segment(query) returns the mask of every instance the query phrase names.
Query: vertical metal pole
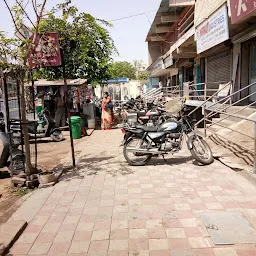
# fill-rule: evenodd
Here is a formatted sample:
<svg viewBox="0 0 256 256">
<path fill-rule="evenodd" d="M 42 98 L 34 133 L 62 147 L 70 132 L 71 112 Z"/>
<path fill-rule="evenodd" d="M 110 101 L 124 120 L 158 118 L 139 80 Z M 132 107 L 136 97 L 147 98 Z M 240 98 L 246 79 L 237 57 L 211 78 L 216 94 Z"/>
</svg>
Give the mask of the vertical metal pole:
<svg viewBox="0 0 256 256">
<path fill-rule="evenodd" d="M 205 104 L 203 107 L 204 122 L 204 133 L 205 139 L 207 137 L 207 133 L 206 120 L 206 113 Z M 207 95 L 206 84 L 205 82 L 204 91 L 204 101 L 208 100 L 207 99 Z"/>
<path fill-rule="evenodd" d="M 5 130 L 7 135 L 8 133 L 9 141 L 9 147 L 10 161 L 12 166 L 12 135 L 10 131 L 10 124 L 9 107 L 8 90 L 7 80 L 6 78 L 6 74 L 4 74 L 3 79 L 3 93 L 4 99 L 3 104 L 4 102 L 5 117 L 4 115 L 5 121 Z M 13 175 L 13 169 L 11 166 L 10 170 L 11 178 Z"/>
<path fill-rule="evenodd" d="M 3 80 L 3 91 L 4 101 L 3 99 L 4 106 L 4 110 L 5 116 L 4 114 L 5 124 L 5 130 L 6 134 L 8 134 L 10 130 L 10 122 L 9 109 L 8 92 L 6 76 L 6 74 L 4 74 L 3 78 L 2 82 Z"/>
<path fill-rule="evenodd" d="M 256 174 L 256 123 L 254 120 L 254 168 L 253 173 Z"/>
<path fill-rule="evenodd" d="M 17 95 L 18 107 L 19 115 L 19 119 L 20 125 L 19 123 L 20 131 L 20 138 L 22 150 L 22 154 L 24 154 L 24 145 L 23 136 L 23 132 L 21 124 L 21 111 L 20 96 L 20 86 L 18 81 L 18 79 L 16 84 L 17 86 Z"/>
<path fill-rule="evenodd" d="M 34 85 L 33 71 L 31 68 L 30 73 L 31 78 L 32 90 L 32 94 L 33 108 L 33 113 L 34 121 L 36 119 L 36 115 L 35 104 L 35 100 Z"/>
<path fill-rule="evenodd" d="M 65 101 L 67 107 L 66 107 L 68 118 L 69 132 L 70 130 L 69 136 L 70 134 L 71 151 L 72 155 L 72 163 L 75 168 L 76 162 L 75 164 L 75 159 L 74 144 L 72 134 L 71 118 L 70 114 L 69 105 Z M 68 95 L 67 94 L 67 84 L 65 68 L 65 63 L 63 51 L 61 50 L 62 61 L 63 71 L 63 78 L 65 89 L 65 100 L 66 100 Z"/>
</svg>

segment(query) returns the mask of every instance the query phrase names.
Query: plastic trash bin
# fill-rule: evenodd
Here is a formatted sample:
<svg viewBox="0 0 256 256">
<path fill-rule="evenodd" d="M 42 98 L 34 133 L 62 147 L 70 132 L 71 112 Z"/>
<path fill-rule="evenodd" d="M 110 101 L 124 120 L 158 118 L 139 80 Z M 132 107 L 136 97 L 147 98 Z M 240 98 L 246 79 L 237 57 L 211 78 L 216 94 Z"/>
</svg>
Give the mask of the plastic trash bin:
<svg viewBox="0 0 256 256">
<path fill-rule="evenodd" d="M 36 113 L 39 114 L 42 110 L 42 105 L 36 105 Z"/>
<path fill-rule="evenodd" d="M 75 139 L 80 139 L 81 137 L 81 117 L 77 116 L 74 116 L 72 117 L 71 118 L 72 135 L 72 138 Z"/>
</svg>

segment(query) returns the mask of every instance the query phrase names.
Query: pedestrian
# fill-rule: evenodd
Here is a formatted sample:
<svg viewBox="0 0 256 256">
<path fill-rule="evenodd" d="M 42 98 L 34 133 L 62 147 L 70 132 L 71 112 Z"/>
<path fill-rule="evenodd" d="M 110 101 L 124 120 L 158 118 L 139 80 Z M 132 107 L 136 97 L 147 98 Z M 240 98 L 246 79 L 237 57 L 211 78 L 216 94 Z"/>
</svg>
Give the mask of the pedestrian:
<svg viewBox="0 0 256 256">
<path fill-rule="evenodd" d="M 65 104 L 63 99 L 62 98 L 59 90 L 58 89 L 56 93 L 55 104 L 56 110 L 55 117 L 56 127 L 61 127 L 65 126 Z"/>
<path fill-rule="evenodd" d="M 111 99 L 108 92 L 105 92 L 104 95 L 102 103 L 102 113 L 101 124 L 101 128 L 104 130 L 109 130 L 111 129 L 111 125 L 113 121 L 112 118 L 112 113 L 113 105 L 111 101 Z"/>
</svg>

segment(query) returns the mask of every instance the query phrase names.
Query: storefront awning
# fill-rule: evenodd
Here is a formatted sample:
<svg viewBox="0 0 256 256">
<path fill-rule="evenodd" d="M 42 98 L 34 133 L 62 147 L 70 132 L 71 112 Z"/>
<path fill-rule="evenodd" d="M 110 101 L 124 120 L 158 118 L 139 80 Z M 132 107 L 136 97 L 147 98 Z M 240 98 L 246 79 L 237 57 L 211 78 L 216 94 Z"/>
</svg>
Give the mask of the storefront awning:
<svg viewBox="0 0 256 256">
<path fill-rule="evenodd" d="M 178 68 L 168 68 L 166 69 L 158 70 L 151 72 L 150 77 L 158 77 L 167 75 L 170 76 L 174 76 L 178 74 Z"/>
<path fill-rule="evenodd" d="M 64 84 L 63 78 L 62 80 L 57 80 L 49 81 L 45 79 L 41 79 L 34 82 L 34 86 L 38 87 L 51 86 L 63 86 Z M 70 86 L 78 86 L 83 85 L 87 83 L 87 79 L 68 79 L 67 81 L 67 85 Z M 25 86 L 30 86 L 32 85 L 31 82 L 29 83 L 25 83 Z"/>
<path fill-rule="evenodd" d="M 169 76 L 173 76 L 178 74 L 178 69 L 176 68 L 171 68 L 171 67 L 173 64 L 173 60 L 168 53 L 165 55 L 160 57 L 147 68 L 147 69 L 150 73 L 149 77 L 158 77 L 167 75 Z"/>
</svg>

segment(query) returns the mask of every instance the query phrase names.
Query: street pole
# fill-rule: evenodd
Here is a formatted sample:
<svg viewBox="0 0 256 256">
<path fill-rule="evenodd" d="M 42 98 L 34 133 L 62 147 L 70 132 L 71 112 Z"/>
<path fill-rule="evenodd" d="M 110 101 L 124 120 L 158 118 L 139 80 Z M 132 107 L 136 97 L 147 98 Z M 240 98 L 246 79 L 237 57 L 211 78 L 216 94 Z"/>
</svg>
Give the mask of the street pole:
<svg viewBox="0 0 256 256">
<path fill-rule="evenodd" d="M 30 69 L 31 82 L 32 86 L 32 94 L 33 108 L 34 120 L 36 119 L 36 115 L 35 104 L 35 96 L 34 85 L 33 70 L 34 69 Z"/>
<path fill-rule="evenodd" d="M 7 83 L 6 74 L 3 74 L 2 83 L 4 102 L 3 100 L 4 105 L 4 109 L 5 115 L 4 114 L 5 127 L 5 131 L 9 136 L 9 143 L 10 147 L 9 151 L 10 155 L 10 161 L 12 165 L 12 135 L 10 132 L 10 121 L 9 108 L 8 91 L 8 87 Z M 13 175 L 13 168 L 10 168 L 10 172 L 11 178 Z"/>
<path fill-rule="evenodd" d="M 71 119 L 69 106 L 66 101 L 68 92 L 67 91 L 67 82 L 65 68 L 65 63 L 63 51 L 61 48 L 62 65 L 63 67 L 63 79 L 64 83 L 65 99 L 66 110 L 68 118 L 69 131 L 71 147 L 72 159 L 72 164 L 74 168 L 76 164 L 75 159 L 74 145 L 73 141 L 72 132 Z"/>
</svg>

